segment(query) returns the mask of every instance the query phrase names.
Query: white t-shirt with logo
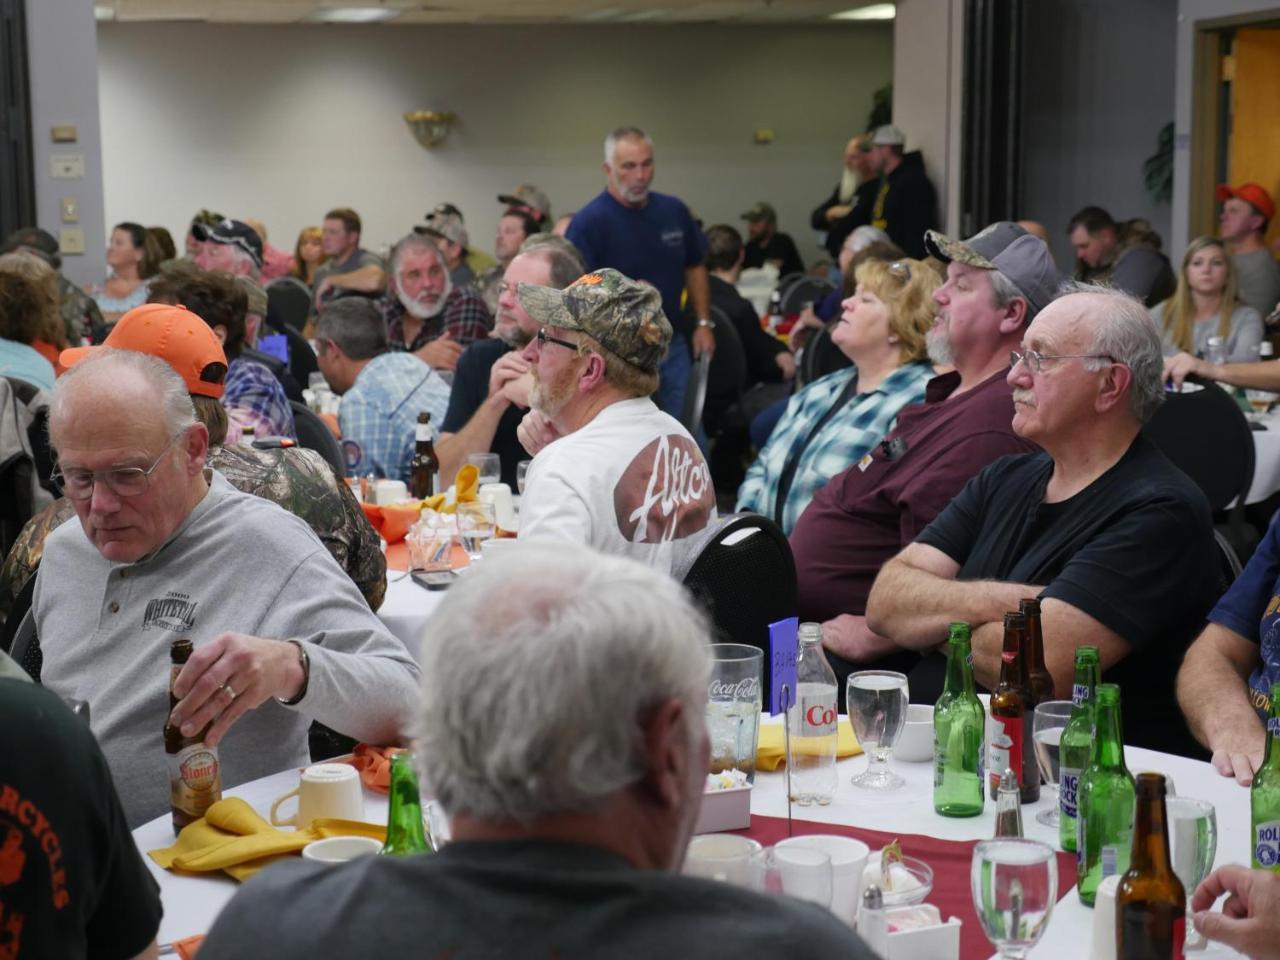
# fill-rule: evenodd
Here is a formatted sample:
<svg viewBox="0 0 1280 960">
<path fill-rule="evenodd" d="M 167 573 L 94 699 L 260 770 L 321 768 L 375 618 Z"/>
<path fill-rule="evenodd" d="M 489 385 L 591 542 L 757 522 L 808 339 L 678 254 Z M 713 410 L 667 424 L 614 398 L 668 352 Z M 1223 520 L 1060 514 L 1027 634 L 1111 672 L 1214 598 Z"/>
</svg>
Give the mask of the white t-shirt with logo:
<svg viewBox="0 0 1280 960">
<path fill-rule="evenodd" d="M 632 558 L 668 573 L 680 554 L 681 542 L 703 530 L 716 516 L 715 496 L 709 469 L 695 441 L 683 426 L 645 397 L 612 403 L 581 429 L 545 446 L 531 462 L 520 508 L 520 539 L 562 541 Z"/>
</svg>

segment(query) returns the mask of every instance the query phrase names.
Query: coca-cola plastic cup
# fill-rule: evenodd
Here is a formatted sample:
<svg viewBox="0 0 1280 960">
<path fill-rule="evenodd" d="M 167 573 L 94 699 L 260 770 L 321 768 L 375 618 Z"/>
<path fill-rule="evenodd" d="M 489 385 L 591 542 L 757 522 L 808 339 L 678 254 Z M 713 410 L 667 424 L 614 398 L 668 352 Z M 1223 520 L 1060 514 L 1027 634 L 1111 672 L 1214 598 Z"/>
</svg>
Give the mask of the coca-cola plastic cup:
<svg viewBox="0 0 1280 960">
<path fill-rule="evenodd" d="M 763 652 L 759 648 L 741 644 L 711 644 L 712 669 L 708 687 L 707 724 L 711 747 L 711 773 L 737 769 L 747 775 L 749 783 L 754 780 L 762 688 Z"/>
</svg>

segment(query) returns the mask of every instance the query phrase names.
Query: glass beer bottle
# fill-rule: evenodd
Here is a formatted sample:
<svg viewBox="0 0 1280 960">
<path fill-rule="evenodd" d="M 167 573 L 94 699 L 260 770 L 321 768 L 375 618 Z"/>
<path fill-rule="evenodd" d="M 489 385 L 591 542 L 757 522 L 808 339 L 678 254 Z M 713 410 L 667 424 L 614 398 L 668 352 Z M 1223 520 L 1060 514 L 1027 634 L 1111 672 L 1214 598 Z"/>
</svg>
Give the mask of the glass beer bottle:
<svg viewBox="0 0 1280 960">
<path fill-rule="evenodd" d="M 405 855 L 432 850 L 425 835 L 419 786 L 412 752 L 402 751 L 392 755 L 390 775 L 388 818 L 384 845 L 379 852 L 384 855 Z"/>
<path fill-rule="evenodd" d="M 1043 642 L 1040 599 L 1030 598 L 1021 600 L 1019 609 L 1027 618 L 1028 630 L 1024 653 L 1033 701 L 1028 707 L 1028 713 L 1033 713 L 1035 705 L 1055 699 L 1053 678 L 1046 666 Z"/>
<path fill-rule="evenodd" d="M 1072 713 L 1060 739 L 1060 802 L 1059 837 L 1061 849 L 1068 852 L 1076 852 L 1076 842 L 1079 778 L 1089 761 L 1094 734 L 1094 708 L 1099 672 L 1099 652 L 1098 647 L 1083 645 L 1076 648 L 1074 677 L 1072 692 Z"/>
<path fill-rule="evenodd" d="M 439 462 L 433 446 L 430 424 L 430 412 L 422 411 L 418 415 L 415 431 L 415 450 L 410 467 L 410 495 L 420 500 L 432 496 L 435 491 Z"/>
<path fill-rule="evenodd" d="M 1280 735 L 1280 682 L 1271 686 L 1269 715 L 1266 725 L 1266 742 L 1263 762 L 1254 777 L 1250 791 L 1252 866 L 1280 873 L 1280 746 L 1276 743 Z"/>
<path fill-rule="evenodd" d="M 169 717 L 179 702 L 173 690 L 177 677 L 193 652 L 191 639 L 181 638 L 171 642 L 170 663 L 169 710 L 162 730 L 169 774 L 172 817 L 175 833 L 194 821 L 200 819 L 211 805 L 221 799 L 221 784 L 220 765 L 217 748 L 205 744 L 204 740 L 212 721 L 202 730 L 191 736 L 184 736 L 179 727 L 169 723 Z"/>
<path fill-rule="evenodd" d="M 1078 892 L 1082 902 L 1092 907 L 1101 879 L 1127 871 L 1132 840 L 1135 785 L 1124 759 L 1119 687 L 1113 684 L 1098 684 L 1095 711 L 1095 735 L 1088 765 L 1080 777 L 1077 793 L 1077 858 Z"/>
<path fill-rule="evenodd" d="M 1000 678 L 990 702 L 993 725 L 990 753 L 987 762 L 987 773 L 991 800 L 997 801 L 1000 778 L 1004 770 L 1012 769 L 1019 783 L 1021 802 L 1030 803 L 1039 800 L 1040 781 L 1030 726 L 1031 708 L 1029 704 L 1032 698 L 1024 652 L 1027 627 L 1026 617 L 1021 613 L 1007 612 L 1004 621 L 1004 637 Z"/>
<path fill-rule="evenodd" d="M 969 624 L 961 622 L 950 623 L 948 654 L 944 690 L 934 706 L 934 810 L 942 816 L 969 817 L 981 814 L 984 806 L 983 760 L 985 723 L 985 710 L 975 693 L 972 666 Z"/>
<path fill-rule="evenodd" d="M 1156 773 L 1142 773 L 1137 776 L 1134 832 L 1129 867 L 1120 880 L 1116 894 L 1116 960 L 1182 960 L 1185 935 L 1186 913 L 1186 891 L 1171 866 L 1165 803 L 1165 777 Z"/>
</svg>

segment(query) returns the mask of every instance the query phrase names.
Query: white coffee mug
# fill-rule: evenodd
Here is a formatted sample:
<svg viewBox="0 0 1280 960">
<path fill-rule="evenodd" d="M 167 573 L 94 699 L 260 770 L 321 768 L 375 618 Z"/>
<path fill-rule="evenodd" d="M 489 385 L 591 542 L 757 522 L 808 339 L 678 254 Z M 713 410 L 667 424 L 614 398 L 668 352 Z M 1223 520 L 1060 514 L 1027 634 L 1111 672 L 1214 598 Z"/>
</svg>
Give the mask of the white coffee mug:
<svg viewBox="0 0 1280 960">
<path fill-rule="evenodd" d="M 701 877 L 751 888 L 753 877 L 752 857 L 763 849 L 758 841 L 730 833 L 696 835 L 689 843 L 682 873 L 686 875 Z"/>
<path fill-rule="evenodd" d="M 361 856 L 377 854 L 383 845 L 377 840 L 369 837 L 351 836 L 336 836 L 314 841 L 306 845 L 302 850 L 302 858 L 314 861 L 333 864 L 342 863 Z"/>
<path fill-rule="evenodd" d="M 821 851 L 829 856 L 832 869 L 832 887 L 831 910 L 837 917 L 851 927 L 855 926 L 858 907 L 861 900 L 863 871 L 869 854 L 868 844 L 851 837 L 817 834 L 791 837 L 781 840 L 776 844 L 777 848 L 796 847 Z"/>
<path fill-rule="evenodd" d="M 477 499 L 482 502 L 488 502 L 493 504 L 496 524 L 499 528 L 509 531 L 514 531 L 517 527 L 512 491 L 506 483 L 489 483 L 481 486 L 478 492 Z"/>
<path fill-rule="evenodd" d="M 357 770 L 348 764 L 336 763 L 323 763 L 309 767 L 302 771 L 298 786 L 276 799 L 271 806 L 269 818 L 274 826 L 294 826 L 299 830 L 309 829 L 313 820 L 321 818 L 360 820 L 364 819 L 363 789 Z M 278 808 L 287 800 L 296 795 L 298 799 L 297 813 L 287 818 L 277 818 Z"/>
</svg>

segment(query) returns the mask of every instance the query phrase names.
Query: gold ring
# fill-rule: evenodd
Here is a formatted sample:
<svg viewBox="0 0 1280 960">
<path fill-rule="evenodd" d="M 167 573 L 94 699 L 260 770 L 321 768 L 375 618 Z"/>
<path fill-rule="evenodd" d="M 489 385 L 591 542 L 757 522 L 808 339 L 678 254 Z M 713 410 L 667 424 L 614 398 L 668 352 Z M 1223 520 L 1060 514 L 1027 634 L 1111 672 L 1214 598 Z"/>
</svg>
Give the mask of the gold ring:
<svg viewBox="0 0 1280 960">
<path fill-rule="evenodd" d="M 238 696 L 237 692 L 232 689 L 226 682 L 220 686 L 220 690 L 224 691 L 229 694 L 232 701 L 234 701 Z"/>
</svg>

